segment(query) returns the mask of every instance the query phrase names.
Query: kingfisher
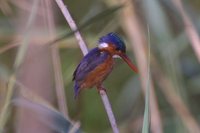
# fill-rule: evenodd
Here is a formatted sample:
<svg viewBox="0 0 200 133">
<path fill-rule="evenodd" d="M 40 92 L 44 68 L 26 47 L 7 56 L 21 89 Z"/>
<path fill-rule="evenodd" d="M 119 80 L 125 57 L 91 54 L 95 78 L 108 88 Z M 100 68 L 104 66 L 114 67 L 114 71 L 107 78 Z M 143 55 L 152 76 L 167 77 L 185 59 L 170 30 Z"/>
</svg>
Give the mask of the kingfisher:
<svg viewBox="0 0 200 133">
<path fill-rule="evenodd" d="M 106 79 L 111 72 L 113 68 L 114 64 L 114 58 L 120 57 L 121 58 L 129 65 L 131 69 L 137 73 L 139 71 L 138 70 L 135 65 L 133 65 L 131 61 L 126 54 L 126 47 L 124 41 L 115 33 L 112 32 L 100 38 L 98 42 L 98 46 L 89 51 L 87 55 L 85 55 L 75 70 L 73 74 L 74 88 L 75 98 L 76 98 L 82 89 L 88 88 L 97 87 L 98 91 L 105 88 L 102 87 L 102 82 Z"/>
</svg>

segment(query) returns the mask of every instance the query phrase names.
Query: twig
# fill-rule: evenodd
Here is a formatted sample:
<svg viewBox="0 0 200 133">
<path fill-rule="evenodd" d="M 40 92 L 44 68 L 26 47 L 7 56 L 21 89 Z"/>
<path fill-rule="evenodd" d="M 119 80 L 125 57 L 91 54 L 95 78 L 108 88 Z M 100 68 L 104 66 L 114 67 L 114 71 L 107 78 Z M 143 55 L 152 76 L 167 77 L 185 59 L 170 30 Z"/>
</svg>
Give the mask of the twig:
<svg viewBox="0 0 200 133">
<path fill-rule="evenodd" d="M 109 99 L 108 98 L 105 90 L 100 90 L 100 92 L 99 92 L 101 96 L 101 98 L 103 102 L 105 109 L 108 115 L 108 117 L 112 127 L 114 133 L 119 133 L 118 127 L 117 127 L 115 118 L 113 114 L 111 106 L 109 102 Z"/>
<path fill-rule="evenodd" d="M 65 6 L 62 0 L 55 0 L 57 4 L 61 10 L 64 16 L 70 27 L 73 31 L 76 31 L 75 34 L 75 36 L 78 42 L 83 54 L 85 55 L 89 52 L 88 51 L 86 44 L 83 39 L 79 31 L 78 30 L 77 32 L 77 27 L 75 23 L 68 10 L 66 4 Z M 100 93 L 101 98 L 104 105 L 106 111 L 109 118 L 112 129 L 114 133 L 118 133 L 119 131 L 117 127 L 116 121 L 109 101 L 106 93 L 105 90 L 101 90 Z"/>
<path fill-rule="evenodd" d="M 189 38 L 194 51 L 197 57 L 199 62 L 200 62 L 200 38 L 195 28 L 190 19 L 185 11 L 182 3 L 181 0 L 172 0 L 173 3 L 177 9 L 180 13 L 184 23 L 186 32 Z"/>
</svg>

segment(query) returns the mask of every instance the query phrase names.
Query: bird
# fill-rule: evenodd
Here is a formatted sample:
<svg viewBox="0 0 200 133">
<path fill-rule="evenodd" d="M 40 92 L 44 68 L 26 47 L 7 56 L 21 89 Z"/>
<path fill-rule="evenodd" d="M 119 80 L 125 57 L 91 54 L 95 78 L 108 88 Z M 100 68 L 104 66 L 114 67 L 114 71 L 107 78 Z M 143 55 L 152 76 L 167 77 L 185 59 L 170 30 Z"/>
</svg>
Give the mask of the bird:
<svg viewBox="0 0 200 133">
<path fill-rule="evenodd" d="M 113 69 L 114 63 L 114 58 L 121 58 L 129 65 L 131 69 L 137 73 L 138 71 L 137 66 L 133 65 L 131 61 L 126 54 L 126 47 L 124 42 L 116 33 L 112 32 L 111 32 L 100 38 L 98 42 L 98 46 L 92 49 L 85 55 L 76 68 L 73 74 L 74 88 L 74 94 L 75 100 L 79 94 L 81 90 L 88 88 L 97 87 L 98 90 L 104 89 L 102 86 L 103 81 L 106 79 Z"/>
</svg>

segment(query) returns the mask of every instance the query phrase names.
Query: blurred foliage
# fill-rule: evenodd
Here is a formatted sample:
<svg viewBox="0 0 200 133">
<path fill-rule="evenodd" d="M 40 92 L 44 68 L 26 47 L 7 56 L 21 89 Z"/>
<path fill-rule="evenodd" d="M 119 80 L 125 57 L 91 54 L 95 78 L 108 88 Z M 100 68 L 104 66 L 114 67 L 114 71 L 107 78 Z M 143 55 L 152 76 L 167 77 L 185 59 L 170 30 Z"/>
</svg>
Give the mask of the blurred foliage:
<svg viewBox="0 0 200 133">
<path fill-rule="evenodd" d="M 182 100 L 186 103 L 187 107 L 200 126 L 200 69 L 199 63 L 184 31 L 184 25 L 179 13 L 170 0 L 155 0 L 151 1 L 145 0 L 142 1 L 134 0 L 133 3 L 145 30 L 147 22 L 150 26 L 151 42 L 151 53 L 155 56 L 160 68 L 173 84 L 176 93 L 181 96 Z M 107 115 L 105 111 L 98 93 L 95 88 L 82 91 L 78 99 L 74 99 L 72 76 L 73 72 L 81 59 L 82 55 L 77 43 L 73 36 L 69 36 L 64 40 L 58 41 L 63 76 L 70 120 L 80 121 L 82 131 L 89 133 L 94 133 L 111 132 L 111 130 Z M 106 86 L 108 95 L 121 132 L 125 133 L 134 132 L 141 132 L 145 101 L 143 96 L 138 75 L 133 73 L 129 67 L 121 59 L 116 59 L 116 64 L 113 71 L 104 84 Z M 76 23 L 80 26 L 85 23 L 87 27 L 82 29 L 81 32 L 90 49 L 97 46 L 98 38 L 106 33 L 113 31 L 119 33 L 124 39 L 126 43 L 128 56 L 134 61 L 133 54 L 131 50 L 131 46 L 120 24 L 120 17 L 119 13 L 124 7 L 112 11 L 116 5 L 109 0 L 109 5 L 107 1 L 96 0 L 64 0 Z M 0 51 L 5 47 L 10 45 L 17 44 L 24 38 L 18 30 L 17 24 L 21 20 L 17 20 L 16 15 L 20 12 L 27 12 L 28 8 L 23 8 L 11 0 L 5 0 L 6 5 L 3 9 L 0 5 L 1 11 L 0 14 Z M 163 124 L 163 129 L 165 133 L 177 133 L 188 132 L 183 123 L 174 110 L 156 82 L 161 81 L 154 81 L 156 88 L 156 94 L 158 101 Z M 4 103 L 8 78 L 13 71 L 13 65 L 15 61 L 16 52 L 18 49 L 17 45 L 12 48 L 4 52 L 0 53 L 0 110 Z M 184 0 L 184 6 L 192 21 L 200 34 L 200 0 Z M 57 37 L 64 33 L 68 33 L 71 31 L 59 10 L 55 4 L 54 11 Z M 41 33 L 40 28 L 36 28 L 33 34 L 34 38 L 41 38 Z M 106 10 L 106 14 L 93 19 L 91 23 L 87 20 Z M 42 44 L 52 41 L 46 34 L 42 38 Z M 13 122 L 16 122 L 13 117 L 5 127 L 12 128 Z M 52 106 L 58 106 L 56 104 Z"/>
</svg>

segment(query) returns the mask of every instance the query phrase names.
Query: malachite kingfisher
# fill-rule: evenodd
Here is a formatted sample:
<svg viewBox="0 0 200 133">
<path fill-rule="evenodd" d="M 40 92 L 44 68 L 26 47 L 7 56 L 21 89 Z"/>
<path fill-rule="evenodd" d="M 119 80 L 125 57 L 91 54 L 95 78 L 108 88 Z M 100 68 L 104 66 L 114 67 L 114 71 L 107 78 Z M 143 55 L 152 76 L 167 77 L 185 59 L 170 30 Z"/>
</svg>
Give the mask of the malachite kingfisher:
<svg viewBox="0 0 200 133">
<path fill-rule="evenodd" d="M 76 98 L 82 89 L 88 88 L 97 87 L 97 89 L 103 89 L 102 86 L 102 82 L 105 80 L 112 70 L 114 65 L 114 58 L 116 57 L 120 57 L 129 65 L 131 69 L 137 73 L 138 71 L 136 67 L 132 64 L 130 59 L 127 57 L 126 52 L 126 47 L 124 42 L 117 34 L 112 32 L 104 36 L 99 39 L 98 46 L 90 50 L 88 54 L 84 56 L 80 63 L 77 67 L 73 74 L 74 87 L 75 97 Z"/>
</svg>

